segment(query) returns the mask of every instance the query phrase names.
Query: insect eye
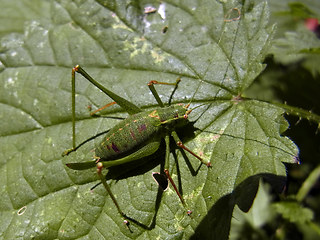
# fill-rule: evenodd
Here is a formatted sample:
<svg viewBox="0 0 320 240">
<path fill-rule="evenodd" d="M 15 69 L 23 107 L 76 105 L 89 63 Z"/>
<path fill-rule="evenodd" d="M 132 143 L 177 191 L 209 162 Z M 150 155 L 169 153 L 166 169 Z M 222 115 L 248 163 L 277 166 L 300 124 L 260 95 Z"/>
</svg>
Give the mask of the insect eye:
<svg viewBox="0 0 320 240">
<path fill-rule="evenodd" d="M 188 117 L 188 115 L 186 113 L 184 116 L 184 119 L 187 119 Z"/>
</svg>

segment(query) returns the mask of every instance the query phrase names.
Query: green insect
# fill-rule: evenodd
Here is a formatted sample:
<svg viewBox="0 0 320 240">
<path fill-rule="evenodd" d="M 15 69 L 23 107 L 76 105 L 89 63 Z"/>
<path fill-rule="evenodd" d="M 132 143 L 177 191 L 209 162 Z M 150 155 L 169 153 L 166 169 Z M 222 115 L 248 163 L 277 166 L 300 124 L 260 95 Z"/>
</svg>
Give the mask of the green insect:
<svg viewBox="0 0 320 240">
<path fill-rule="evenodd" d="M 100 84 L 95 80 L 78 65 L 72 69 L 72 115 L 73 137 L 73 148 L 66 150 L 62 155 L 65 156 L 78 149 L 82 144 L 76 146 L 75 121 L 75 78 L 76 72 L 80 74 L 115 101 L 105 106 L 109 106 L 116 103 L 126 111 L 130 116 L 117 124 L 107 132 L 100 144 L 96 147 L 94 160 L 80 163 L 67 163 L 68 167 L 75 170 L 82 170 L 94 167 L 97 167 L 98 176 L 115 205 L 119 213 L 127 224 L 129 218 L 121 209 L 106 180 L 102 173 L 103 167 L 108 168 L 119 165 L 138 160 L 151 155 L 159 149 L 162 139 L 165 139 L 166 148 L 164 173 L 154 173 L 153 177 L 158 182 L 162 182 L 171 183 L 181 202 L 186 209 L 188 214 L 191 214 L 191 210 L 187 209 L 185 202 L 170 175 L 169 170 L 170 142 L 171 135 L 177 146 L 190 153 L 208 167 L 211 167 L 210 162 L 206 162 L 200 157 L 187 148 L 181 141 L 176 132 L 176 128 L 188 125 L 188 116 L 193 109 L 188 109 L 190 104 L 185 105 L 181 104 L 177 104 L 165 107 L 153 85 L 158 84 L 175 85 L 174 92 L 180 82 L 180 78 L 174 83 L 166 83 L 154 81 L 150 81 L 148 86 L 160 107 L 152 110 L 144 111 L 132 103 L 112 92 Z"/>
</svg>

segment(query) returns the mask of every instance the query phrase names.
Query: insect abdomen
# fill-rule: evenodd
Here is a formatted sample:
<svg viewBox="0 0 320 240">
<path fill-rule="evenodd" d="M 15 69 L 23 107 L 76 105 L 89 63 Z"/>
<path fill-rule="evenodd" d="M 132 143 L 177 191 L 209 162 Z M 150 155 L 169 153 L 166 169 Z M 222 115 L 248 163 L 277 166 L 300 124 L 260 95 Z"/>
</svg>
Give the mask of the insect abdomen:
<svg viewBox="0 0 320 240">
<path fill-rule="evenodd" d="M 96 148 L 96 156 L 106 161 L 108 160 L 112 160 L 121 158 L 135 151 L 142 145 L 149 141 L 155 136 L 161 126 L 155 124 L 155 120 L 150 118 L 147 112 L 142 112 L 137 114 L 130 116 L 129 117 L 113 127 L 106 135 L 99 145 Z"/>
</svg>

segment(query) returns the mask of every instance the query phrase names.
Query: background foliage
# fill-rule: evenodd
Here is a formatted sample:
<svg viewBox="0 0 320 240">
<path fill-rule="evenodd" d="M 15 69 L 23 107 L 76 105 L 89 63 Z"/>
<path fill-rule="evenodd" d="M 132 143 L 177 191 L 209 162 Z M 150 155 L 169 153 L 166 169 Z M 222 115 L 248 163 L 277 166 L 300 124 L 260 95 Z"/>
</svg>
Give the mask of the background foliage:
<svg viewBox="0 0 320 240">
<path fill-rule="evenodd" d="M 313 238 L 319 236 L 319 200 L 318 183 L 319 137 L 316 133 L 319 122 L 313 123 L 303 120 L 296 126 L 297 117 L 302 115 L 314 121 L 319 120 L 319 103 L 317 94 L 319 89 L 319 42 L 316 29 L 309 30 L 304 22 L 310 18 L 317 18 L 320 6 L 312 1 L 295 2 L 291 1 L 99 1 L 17 1 L 1 0 L 0 50 L 0 188 L 2 199 L 0 205 L 0 238 L 5 239 L 156 239 L 213 239 L 242 239 L 275 237 L 281 239 Z M 171 172 L 193 213 L 191 218 L 187 216 L 177 197 L 171 189 L 163 193 L 152 180 L 151 173 L 162 169 L 164 148 L 148 159 L 107 171 L 107 177 L 123 211 L 138 223 L 131 223 L 129 228 L 124 225 L 109 197 L 101 186 L 89 191 L 98 181 L 94 170 L 74 171 L 67 168 L 64 163 L 86 161 L 92 159 L 94 143 L 89 143 L 63 159 L 60 154 L 71 145 L 71 96 L 70 77 L 71 67 L 80 63 L 96 80 L 144 109 L 153 108 L 157 105 L 145 86 L 149 80 L 172 81 L 181 76 L 182 81 L 173 98 L 174 102 L 189 103 L 198 86 L 192 105 L 205 104 L 193 112 L 190 126 L 180 132 L 185 143 L 199 155 L 212 162 L 212 168 L 208 169 L 172 146 Z M 109 99 L 83 79 L 78 76 L 77 93 L 77 138 L 80 142 L 116 124 L 117 119 L 91 118 L 86 106 L 100 107 Z M 103 113 L 110 116 L 127 116 L 120 107 L 112 107 Z M 164 101 L 169 100 L 168 87 L 158 87 Z M 279 104 L 286 101 L 290 105 L 313 111 L 314 114 Z M 293 117 L 289 117 L 291 128 L 282 115 L 285 111 L 292 113 Z M 295 144 L 282 134 L 289 136 L 300 148 L 300 155 Z M 146 12 L 148 6 L 154 7 L 155 12 Z"/>
</svg>

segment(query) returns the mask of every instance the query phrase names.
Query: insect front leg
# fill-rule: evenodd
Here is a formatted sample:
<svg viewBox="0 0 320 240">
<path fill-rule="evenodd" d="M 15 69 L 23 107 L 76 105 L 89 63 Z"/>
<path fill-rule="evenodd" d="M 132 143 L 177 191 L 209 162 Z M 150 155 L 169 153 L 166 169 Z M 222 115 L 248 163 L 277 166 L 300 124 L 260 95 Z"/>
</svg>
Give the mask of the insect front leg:
<svg viewBox="0 0 320 240">
<path fill-rule="evenodd" d="M 160 107 L 164 107 L 164 105 L 157 92 L 154 86 L 155 84 L 170 85 L 174 85 L 175 87 L 172 92 L 169 99 L 169 103 L 168 103 L 170 106 L 171 100 L 177 88 L 179 83 L 181 80 L 182 79 L 178 78 L 175 83 L 158 82 L 158 81 L 153 80 L 148 83 L 148 86 L 153 95 L 158 103 Z"/>
</svg>

